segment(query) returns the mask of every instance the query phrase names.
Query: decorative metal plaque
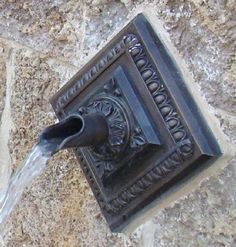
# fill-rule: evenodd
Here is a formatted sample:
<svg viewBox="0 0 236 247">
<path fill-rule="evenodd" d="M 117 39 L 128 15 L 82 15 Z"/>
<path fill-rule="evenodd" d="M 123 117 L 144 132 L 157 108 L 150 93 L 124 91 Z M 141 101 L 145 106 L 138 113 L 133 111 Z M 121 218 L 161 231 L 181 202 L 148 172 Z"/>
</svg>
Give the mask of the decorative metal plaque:
<svg viewBox="0 0 236 247">
<path fill-rule="evenodd" d="M 187 90 L 183 80 L 176 66 L 163 45 L 144 16 L 140 14 L 131 22 L 54 96 L 51 102 L 57 115 L 60 120 L 71 114 L 86 114 L 98 112 L 105 115 L 108 122 L 109 132 L 109 137 L 106 142 L 98 146 L 79 148 L 75 149 L 75 153 L 104 215 L 112 231 L 119 231 L 142 209 L 168 189 L 174 186 L 180 181 L 191 174 L 196 168 L 205 167 L 211 161 L 215 160 L 220 154 L 220 150 L 213 136 L 191 96 Z"/>
</svg>

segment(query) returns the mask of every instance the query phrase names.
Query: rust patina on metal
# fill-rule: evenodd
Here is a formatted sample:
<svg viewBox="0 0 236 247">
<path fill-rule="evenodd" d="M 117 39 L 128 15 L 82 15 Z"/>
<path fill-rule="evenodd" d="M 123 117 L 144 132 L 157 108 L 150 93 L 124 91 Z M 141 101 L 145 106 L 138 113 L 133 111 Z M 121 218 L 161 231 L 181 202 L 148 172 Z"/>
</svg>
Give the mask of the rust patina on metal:
<svg viewBox="0 0 236 247">
<path fill-rule="evenodd" d="M 60 121 L 71 115 L 78 114 L 82 116 L 94 114 L 102 114 L 106 119 L 109 133 L 105 141 L 98 145 L 94 144 L 86 147 L 76 147 L 74 151 L 105 217 L 112 231 L 119 231 L 142 209 L 167 190 L 174 186 L 183 179 L 191 175 L 195 170 L 206 166 L 220 156 L 221 152 L 215 139 L 201 115 L 199 110 L 188 91 L 175 63 L 171 59 L 163 45 L 144 16 L 140 14 L 132 21 L 114 38 L 54 96 L 51 102 L 57 116 Z"/>
</svg>

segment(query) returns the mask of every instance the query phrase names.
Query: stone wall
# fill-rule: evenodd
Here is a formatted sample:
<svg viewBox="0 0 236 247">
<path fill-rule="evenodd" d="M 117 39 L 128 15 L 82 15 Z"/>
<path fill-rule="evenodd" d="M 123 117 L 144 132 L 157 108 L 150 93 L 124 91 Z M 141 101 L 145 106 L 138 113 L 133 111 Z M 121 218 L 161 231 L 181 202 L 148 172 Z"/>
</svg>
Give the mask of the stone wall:
<svg viewBox="0 0 236 247">
<path fill-rule="evenodd" d="M 109 230 L 82 172 L 72 153 L 65 151 L 59 153 L 50 161 L 44 174 L 35 181 L 31 187 L 26 190 L 20 203 L 12 214 L 5 227 L 0 244 L 4 246 L 69 246 L 186 246 L 236 246 L 236 161 L 235 157 L 236 129 L 236 4 L 234 0 L 149 0 L 141 1 L 123 0 L 119 1 L 99 0 L 47 0 L 43 1 L 31 0 L 1 0 L 0 5 L 0 175 L 0 197 L 4 193 L 9 177 L 21 163 L 36 141 L 41 128 L 56 120 L 47 100 L 108 41 L 130 20 L 139 12 L 145 12 L 162 37 L 180 65 L 184 67 L 192 81 L 190 85 L 209 110 L 209 114 L 223 133 L 222 147 L 225 151 L 232 150 L 227 160 L 223 158 L 213 173 L 209 172 L 205 174 L 188 190 L 179 197 L 155 211 L 151 218 L 128 234 L 112 234 Z"/>
</svg>

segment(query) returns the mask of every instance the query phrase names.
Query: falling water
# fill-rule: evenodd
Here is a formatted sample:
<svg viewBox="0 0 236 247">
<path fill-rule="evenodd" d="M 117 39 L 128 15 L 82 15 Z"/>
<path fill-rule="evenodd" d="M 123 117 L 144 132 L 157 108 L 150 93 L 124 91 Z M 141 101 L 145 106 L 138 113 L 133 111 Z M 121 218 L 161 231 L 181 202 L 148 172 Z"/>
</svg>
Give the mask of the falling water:
<svg viewBox="0 0 236 247">
<path fill-rule="evenodd" d="M 25 188 L 30 185 L 33 180 L 43 172 L 46 166 L 47 161 L 50 157 L 50 155 L 49 154 L 45 155 L 45 152 L 42 151 L 42 147 L 38 145 L 36 145 L 32 150 L 31 152 L 25 161 L 22 165 L 15 173 L 11 178 L 9 184 L 5 197 L 1 205 L 0 206 L 0 229 L 3 227 L 5 222 L 21 197 L 23 193 Z"/>
</svg>

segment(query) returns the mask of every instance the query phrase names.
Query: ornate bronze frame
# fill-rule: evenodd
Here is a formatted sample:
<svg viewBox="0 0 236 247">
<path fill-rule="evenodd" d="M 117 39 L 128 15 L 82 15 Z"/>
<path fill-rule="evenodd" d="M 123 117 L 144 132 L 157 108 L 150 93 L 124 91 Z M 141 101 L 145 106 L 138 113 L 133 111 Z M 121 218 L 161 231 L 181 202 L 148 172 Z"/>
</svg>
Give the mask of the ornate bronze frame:
<svg viewBox="0 0 236 247">
<path fill-rule="evenodd" d="M 204 167 L 217 158 L 221 153 L 218 145 L 186 87 L 186 86 L 176 65 L 144 16 L 140 14 L 133 20 L 114 38 L 54 96 L 51 102 L 58 118 L 62 119 L 71 114 L 77 113 L 81 115 L 100 111 L 108 119 L 110 138 L 100 146 L 79 148 L 75 149 L 75 153 L 104 215 L 112 231 L 119 231 L 131 220 L 133 216 L 165 191 L 175 185 L 184 178 L 192 174 L 197 168 Z"/>
</svg>

